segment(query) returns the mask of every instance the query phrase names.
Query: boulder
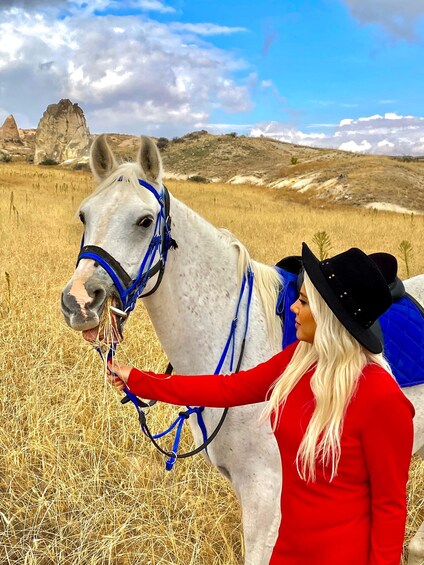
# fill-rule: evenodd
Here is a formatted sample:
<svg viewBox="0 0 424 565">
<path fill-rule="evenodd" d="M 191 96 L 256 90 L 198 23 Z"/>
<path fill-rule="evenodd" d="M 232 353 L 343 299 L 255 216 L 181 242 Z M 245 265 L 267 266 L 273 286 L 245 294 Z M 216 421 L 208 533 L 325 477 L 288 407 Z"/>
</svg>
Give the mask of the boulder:
<svg viewBox="0 0 424 565">
<path fill-rule="evenodd" d="M 11 143 L 14 144 L 18 144 L 22 143 L 17 125 L 13 115 L 9 115 L 5 120 L 3 124 L 0 128 L 0 142 L 3 144 L 7 144 Z"/>
<path fill-rule="evenodd" d="M 41 118 L 36 131 L 35 144 L 34 163 L 39 164 L 46 160 L 53 160 L 59 163 L 70 160 L 77 160 L 88 157 L 90 142 L 90 134 L 83 111 L 77 104 L 73 104 L 69 99 L 63 99 L 57 104 L 53 104 L 49 105 Z"/>
</svg>

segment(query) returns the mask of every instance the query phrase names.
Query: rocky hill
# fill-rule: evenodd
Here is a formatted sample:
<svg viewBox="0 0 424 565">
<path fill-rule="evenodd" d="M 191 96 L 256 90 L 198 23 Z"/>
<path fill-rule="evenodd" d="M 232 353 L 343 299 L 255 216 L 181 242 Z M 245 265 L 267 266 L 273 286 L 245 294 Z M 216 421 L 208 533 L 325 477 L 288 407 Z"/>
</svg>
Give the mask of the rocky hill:
<svg viewBox="0 0 424 565">
<path fill-rule="evenodd" d="M 24 140 L 25 136 L 21 129 L 20 131 L 12 114 L 6 117 L 4 122 L 0 127 L 0 161 L 7 161 L 12 159 L 12 155 L 16 155 L 20 158 L 29 158 L 33 151 L 32 143 L 30 144 Z"/>
<path fill-rule="evenodd" d="M 424 158 L 371 156 L 330 149 L 321 149 L 295 145 L 266 138 L 254 138 L 232 134 L 213 135 L 201 130 L 170 141 L 162 137 L 157 140 L 163 159 L 166 178 L 192 179 L 201 182 L 228 182 L 233 184 L 246 183 L 270 186 L 285 193 L 286 197 L 316 206 L 328 205 L 332 203 L 372 207 L 408 213 L 412 212 L 424 213 Z M 121 160 L 134 159 L 138 151 L 139 137 L 117 134 L 108 134 L 108 140 L 112 149 Z M 35 130 L 19 130 L 23 146 L 34 148 Z"/>
<path fill-rule="evenodd" d="M 266 138 L 255 138 L 231 134 L 215 136 L 201 130 L 170 141 L 160 137 L 158 142 L 163 158 L 165 174 L 168 178 L 176 178 L 215 182 L 220 181 L 235 184 L 246 183 L 269 186 L 282 191 L 290 198 L 318 206 L 332 202 L 372 207 L 408 213 L 412 211 L 424 214 L 424 158 L 371 156 L 330 149 L 322 149 L 295 145 Z M 124 160 L 135 158 L 138 146 L 138 138 L 110 134 L 107 138 L 114 152 Z"/>
<path fill-rule="evenodd" d="M 90 134 L 83 111 L 78 104 L 74 104 L 68 99 L 61 99 L 58 104 L 50 104 L 47 108 L 39 122 L 36 132 L 35 140 L 34 163 L 39 164 L 48 160 L 60 163 L 68 161 L 77 161 L 88 157 L 90 142 Z"/>
</svg>

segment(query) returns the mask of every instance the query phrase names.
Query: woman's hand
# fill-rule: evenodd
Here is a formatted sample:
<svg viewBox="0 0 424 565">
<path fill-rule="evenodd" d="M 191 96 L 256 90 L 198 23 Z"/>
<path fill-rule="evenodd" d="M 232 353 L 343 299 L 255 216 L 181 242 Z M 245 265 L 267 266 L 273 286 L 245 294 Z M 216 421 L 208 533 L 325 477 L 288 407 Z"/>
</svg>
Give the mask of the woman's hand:
<svg viewBox="0 0 424 565">
<path fill-rule="evenodd" d="M 119 363 L 114 359 L 113 359 L 108 362 L 107 369 L 107 375 L 111 383 L 118 391 L 122 391 L 126 386 L 130 372 L 132 368 L 123 364 Z"/>
</svg>

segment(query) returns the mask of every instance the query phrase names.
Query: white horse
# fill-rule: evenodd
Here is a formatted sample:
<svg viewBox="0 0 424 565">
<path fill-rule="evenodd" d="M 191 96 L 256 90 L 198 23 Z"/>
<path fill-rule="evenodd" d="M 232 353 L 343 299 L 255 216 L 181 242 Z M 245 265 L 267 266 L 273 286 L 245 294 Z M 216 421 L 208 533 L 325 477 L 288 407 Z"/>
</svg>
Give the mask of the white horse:
<svg viewBox="0 0 424 565">
<path fill-rule="evenodd" d="M 239 296 L 240 278 L 250 260 L 246 248 L 227 232 L 217 229 L 171 195 L 170 202 L 172 236 L 179 246 L 169 251 L 161 285 L 144 302 L 159 339 L 176 372 L 190 374 L 209 373 L 214 371 L 225 345 Z M 85 244 L 101 247 L 117 260 L 131 277 L 135 278 L 152 236 L 153 226 L 160 209 L 157 199 L 151 192 L 139 184 L 138 179 L 147 180 L 158 192 L 162 190 L 162 162 L 156 146 L 149 138 L 142 138 L 137 162 L 117 165 L 104 136 L 99 136 L 94 143 L 91 152 L 91 168 L 100 185 L 81 205 L 80 215 L 85 224 Z M 207 456 L 212 464 L 230 480 L 240 502 L 242 510 L 246 565 L 264 565 L 268 563 L 275 541 L 280 521 L 281 466 L 277 445 L 270 427 L 256 423 L 264 405 L 260 404 L 230 409 L 222 430 L 209 446 Z M 251 260 L 255 278 L 250 314 L 250 322 L 242 368 L 252 367 L 272 356 L 281 348 L 282 332 L 280 319 L 274 314 L 280 283 L 275 269 Z M 116 292 L 110 276 L 92 258 L 81 259 L 71 279 L 62 292 L 62 309 L 67 323 L 75 330 L 95 333 L 106 299 Z M 414 451 L 424 455 L 424 385 L 403 389 L 416 408 Z M 407 290 L 424 305 L 424 275 L 406 281 Z M 204 419 L 209 435 L 214 430 L 222 414 L 221 409 L 204 409 Z M 424 545 L 418 539 L 412 548 L 410 565 L 418 565 L 424 558 Z M 201 444 L 202 438 L 198 425 L 190 420 L 191 428 L 196 444 Z M 246 315 L 242 306 L 238 323 L 243 329 Z M 157 275 L 147 283 L 146 290 L 153 289 Z M 240 350 L 241 332 L 236 337 L 236 352 Z M 221 371 L 229 372 L 227 362 Z"/>
</svg>

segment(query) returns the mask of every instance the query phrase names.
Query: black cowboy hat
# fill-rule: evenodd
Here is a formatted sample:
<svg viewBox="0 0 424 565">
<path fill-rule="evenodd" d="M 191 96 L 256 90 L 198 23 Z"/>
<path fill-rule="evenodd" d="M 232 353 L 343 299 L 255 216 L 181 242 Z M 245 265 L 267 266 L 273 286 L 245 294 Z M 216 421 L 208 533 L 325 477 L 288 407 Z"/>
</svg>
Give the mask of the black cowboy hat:
<svg viewBox="0 0 424 565">
<path fill-rule="evenodd" d="M 376 252 L 368 255 L 377 265 L 379 269 L 382 273 L 390 289 L 392 296 L 394 302 L 404 295 L 405 291 L 402 281 L 397 276 L 398 265 L 397 260 L 393 255 L 383 252 Z M 279 261 L 276 266 L 298 276 L 297 287 L 299 292 L 303 281 L 303 263 L 302 256 L 292 255 L 284 258 Z"/>
<path fill-rule="evenodd" d="M 386 276 L 397 266 L 396 259 L 388 254 L 378 257 L 376 261 L 357 248 L 352 248 L 331 258 L 319 261 L 305 243 L 302 243 L 302 257 L 304 268 L 315 287 L 326 303 L 338 319 L 354 338 L 367 349 L 373 353 L 382 353 L 382 342 L 370 327 L 389 307 L 392 303 L 392 299 Z M 384 259 L 386 266 L 384 275 L 377 265 L 379 259 Z"/>
</svg>

